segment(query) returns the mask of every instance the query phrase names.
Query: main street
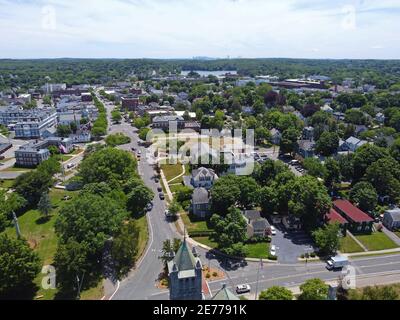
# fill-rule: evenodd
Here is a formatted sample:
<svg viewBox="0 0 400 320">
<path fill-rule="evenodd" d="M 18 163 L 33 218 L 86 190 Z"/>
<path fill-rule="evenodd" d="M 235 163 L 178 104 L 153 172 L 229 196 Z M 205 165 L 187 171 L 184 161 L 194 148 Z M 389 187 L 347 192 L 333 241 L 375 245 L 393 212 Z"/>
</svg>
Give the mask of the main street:
<svg viewBox="0 0 400 320">
<path fill-rule="evenodd" d="M 139 164 L 139 171 L 146 185 L 153 190 L 155 194 L 153 210 L 148 213 L 149 235 L 149 241 L 146 251 L 136 267 L 127 278 L 120 283 L 111 298 L 117 300 L 158 300 L 169 299 L 168 290 L 161 290 L 156 287 L 157 280 L 163 265 L 159 259 L 163 240 L 180 237 L 173 224 L 167 222 L 164 216 L 165 202 L 158 198 L 157 185 L 154 180 L 154 169 L 146 160 L 145 154 L 146 150 L 138 145 L 138 136 L 131 124 L 125 123 L 110 126 L 110 133 L 121 132 L 131 138 L 132 142 L 119 148 L 132 152 L 131 147 L 142 151 L 143 156 Z M 280 264 L 264 263 L 262 267 L 259 262 L 247 262 L 234 266 L 227 263 L 227 259 L 222 259 L 214 256 L 201 248 L 197 248 L 203 264 L 223 269 L 226 275 L 226 279 L 209 283 L 212 294 L 218 291 L 224 282 L 233 290 L 236 285 L 246 283 L 251 285 L 254 291 L 258 285 L 259 292 L 273 285 L 280 285 L 288 287 L 299 285 L 309 278 L 320 278 L 329 282 L 338 279 L 341 273 L 327 270 L 324 263 L 314 263 Z M 395 255 L 368 257 L 355 259 L 350 262 L 359 277 L 385 275 L 392 274 L 400 280 L 400 254 Z M 113 106 L 105 104 L 108 111 L 110 124 Z"/>
</svg>

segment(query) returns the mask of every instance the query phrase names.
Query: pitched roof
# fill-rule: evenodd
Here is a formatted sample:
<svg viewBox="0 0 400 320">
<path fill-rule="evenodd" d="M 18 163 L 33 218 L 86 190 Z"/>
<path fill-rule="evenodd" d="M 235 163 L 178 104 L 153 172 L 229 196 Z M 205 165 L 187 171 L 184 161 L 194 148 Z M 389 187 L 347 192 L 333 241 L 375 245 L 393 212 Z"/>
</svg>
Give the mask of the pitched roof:
<svg viewBox="0 0 400 320">
<path fill-rule="evenodd" d="M 333 202 L 335 209 L 341 212 L 353 221 L 356 222 L 370 222 L 374 220 L 365 213 L 356 207 L 351 203 L 347 200 L 337 200 Z"/>
<path fill-rule="evenodd" d="M 193 170 L 192 175 L 193 179 L 197 180 L 201 178 L 199 177 L 202 176 L 207 177 L 208 176 L 212 178 L 217 178 L 217 176 L 213 170 L 208 168 L 200 167 L 199 169 Z"/>
<path fill-rule="evenodd" d="M 220 301 L 231 300 L 240 300 L 237 296 L 232 293 L 226 286 L 225 283 L 222 288 L 210 299 L 213 300 Z"/>
<path fill-rule="evenodd" d="M 252 220 L 256 220 L 261 218 L 261 215 L 259 211 L 255 210 L 245 210 L 244 214 L 247 219 Z"/>
<path fill-rule="evenodd" d="M 395 221 L 400 221 L 400 208 L 396 208 L 394 209 L 388 210 L 384 213 L 386 214 L 386 213 L 390 215 L 393 219 Z"/>
<path fill-rule="evenodd" d="M 193 193 L 192 198 L 192 203 L 195 204 L 200 204 L 209 203 L 209 195 L 208 191 L 204 188 L 196 188 Z"/>
<path fill-rule="evenodd" d="M 197 262 L 185 239 L 184 240 L 176 255 L 174 259 L 174 263 L 176 266 L 178 271 L 181 271 L 192 270 L 196 268 L 196 264 Z"/>
<path fill-rule="evenodd" d="M 331 208 L 329 213 L 326 216 L 327 219 L 330 223 L 337 222 L 341 224 L 349 223 L 348 222 L 348 221 L 338 213 L 335 209 Z"/>
</svg>

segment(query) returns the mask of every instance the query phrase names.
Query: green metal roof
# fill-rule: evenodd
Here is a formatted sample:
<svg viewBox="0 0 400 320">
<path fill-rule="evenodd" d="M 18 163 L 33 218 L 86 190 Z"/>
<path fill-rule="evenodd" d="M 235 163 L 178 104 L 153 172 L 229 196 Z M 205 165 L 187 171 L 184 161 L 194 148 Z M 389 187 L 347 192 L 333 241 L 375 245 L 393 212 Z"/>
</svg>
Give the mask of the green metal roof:
<svg viewBox="0 0 400 320">
<path fill-rule="evenodd" d="M 196 261 L 197 262 L 195 257 L 190 249 L 187 244 L 186 239 L 185 239 L 182 244 L 177 253 L 174 259 L 174 263 L 175 263 L 178 269 L 178 271 L 182 271 L 195 269 L 196 265 Z"/>
<path fill-rule="evenodd" d="M 240 300 L 237 296 L 232 293 L 229 289 L 227 289 L 226 285 L 224 285 L 221 290 L 214 295 L 211 300 L 223 301 L 228 300 Z"/>
</svg>

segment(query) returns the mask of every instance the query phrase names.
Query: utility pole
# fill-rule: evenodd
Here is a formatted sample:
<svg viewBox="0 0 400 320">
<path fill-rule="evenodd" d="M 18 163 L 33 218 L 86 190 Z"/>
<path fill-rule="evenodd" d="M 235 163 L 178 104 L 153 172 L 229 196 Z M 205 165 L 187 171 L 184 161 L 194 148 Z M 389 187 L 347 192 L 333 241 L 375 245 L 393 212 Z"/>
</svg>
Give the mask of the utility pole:
<svg viewBox="0 0 400 320">
<path fill-rule="evenodd" d="M 16 215 L 14 211 L 12 213 L 13 217 L 14 225 L 15 223 L 16 233 L 19 240 L 21 237 L 21 233 L 18 220 Z"/>
</svg>

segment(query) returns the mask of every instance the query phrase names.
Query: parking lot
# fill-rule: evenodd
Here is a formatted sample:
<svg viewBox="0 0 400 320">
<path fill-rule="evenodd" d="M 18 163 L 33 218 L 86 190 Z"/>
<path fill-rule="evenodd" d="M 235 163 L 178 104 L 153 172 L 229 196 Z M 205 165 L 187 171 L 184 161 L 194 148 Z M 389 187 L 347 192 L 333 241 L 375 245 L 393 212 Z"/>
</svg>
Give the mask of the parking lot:
<svg viewBox="0 0 400 320">
<path fill-rule="evenodd" d="M 274 225 L 276 229 L 276 235 L 272 237 L 272 244 L 276 246 L 276 250 L 279 263 L 296 263 L 299 257 L 303 254 L 310 253 L 314 251 L 312 239 L 308 235 L 301 231 L 286 231 L 286 230 L 282 223 L 277 225 Z"/>
</svg>

